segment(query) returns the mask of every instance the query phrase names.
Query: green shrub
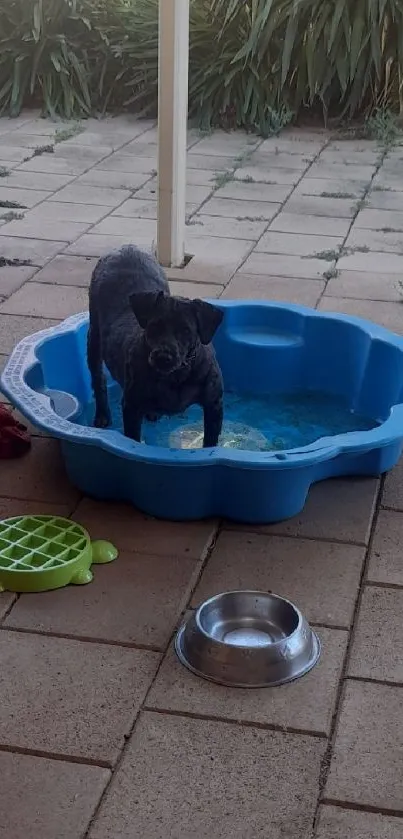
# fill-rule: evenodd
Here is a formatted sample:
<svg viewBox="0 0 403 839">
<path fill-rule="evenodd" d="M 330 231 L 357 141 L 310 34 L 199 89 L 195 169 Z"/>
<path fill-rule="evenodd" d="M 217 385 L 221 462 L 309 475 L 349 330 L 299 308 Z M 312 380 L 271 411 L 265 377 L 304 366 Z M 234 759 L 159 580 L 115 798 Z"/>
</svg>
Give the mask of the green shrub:
<svg viewBox="0 0 403 839">
<path fill-rule="evenodd" d="M 0 112 L 8 112 L 13 116 L 19 113 L 24 104 L 40 103 L 46 113 L 55 116 L 88 115 L 97 104 L 102 82 L 113 59 L 107 37 L 107 30 L 114 22 L 115 10 L 123 6 L 120 0 L 18 0 L 1 0 L 0 11 Z"/>
<path fill-rule="evenodd" d="M 278 130 L 294 114 L 305 108 L 321 109 L 325 116 L 351 117 L 387 109 L 403 112 L 403 0 L 191 0 L 189 98 L 189 112 L 205 127 L 220 123 L 256 128 L 265 134 Z M 109 107 L 129 107 L 143 113 L 156 113 L 158 70 L 158 0 L 0 0 L 0 110 L 17 114 L 24 103 L 39 101 L 46 113 L 74 116 Z"/>
<path fill-rule="evenodd" d="M 257 128 L 265 134 L 278 129 L 294 114 L 305 108 L 320 108 L 324 117 L 366 115 L 376 108 L 403 109 L 403 3 L 398 0 L 227 0 L 191 0 L 189 98 L 190 112 L 206 127 L 228 118 L 238 125 Z M 132 78 L 126 75 L 125 84 L 132 88 L 132 100 L 147 108 L 155 103 L 157 78 L 157 0 L 134 0 L 135 16 L 140 13 L 141 27 L 132 26 L 124 48 L 125 62 L 136 68 Z M 146 34 L 143 42 L 141 35 L 143 29 Z"/>
<path fill-rule="evenodd" d="M 319 100 L 325 114 L 334 113 L 351 116 L 377 108 L 400 107 L 403 72 L 403 5 L 401 0 L 286 0 L 280 4 L 286 24 L 283 47 L 281 53 L 281 89 L 289 95 L 293 108 L 298 109 L 303 105 L 311 106 Z"/>
<path fill-rule="evenodd" d="M 370 111 L 374 108 L 400 108 L 403 101 L 403 3 L 399 0 L 256 0 L 246 3 L 235 0 L 210 0 L 210 19 L 217 38 L 212 57 L 208 61 L 208 37 L 199 35 L 199 47 L 194 50 L 194 58 L 199 70 L 199 78 L 191 90 L 191 106 L 212 119 L 228 105 L 235 107 L 238 124 L 265 124 L 268 112 L 280 113 L 285 108 L 297 113 L 306 107 L 320 107 L 324 115 L 353 116 Z"/>
<path fill-rule="evenodd" d="M 247 60 L 238 56 L 251 34 L 254 20 L 248 12 L 248 4 L 237 1 L 238 12 L 228 17 L 225 8 L 236 4 L 224 2 L 222 9 L 216 0 L 191 0 L 190 11 L 189 78 L 189 112 L 203 128 L 222 123 L 257 128 L 263 133 L 278 131 L 292 116 L 285 103 L 276 96 L 276 83 L 273 69 L 274 55 L 278 53 L 278 35 L 267 49 L 264 62 L 258 62 L 254 56 Z M 128 35 L 123 43 L 110 38 L 111 48 L 115 56 L 122 60 L 123 68 L 119 76 L 119 81 L 126 93 L 122 100 L 126 106 L 135 108 L 144 114 L 156 113 L 158 74 L 158 0 L 133 0 L 127 19 Z"/>
</svg>

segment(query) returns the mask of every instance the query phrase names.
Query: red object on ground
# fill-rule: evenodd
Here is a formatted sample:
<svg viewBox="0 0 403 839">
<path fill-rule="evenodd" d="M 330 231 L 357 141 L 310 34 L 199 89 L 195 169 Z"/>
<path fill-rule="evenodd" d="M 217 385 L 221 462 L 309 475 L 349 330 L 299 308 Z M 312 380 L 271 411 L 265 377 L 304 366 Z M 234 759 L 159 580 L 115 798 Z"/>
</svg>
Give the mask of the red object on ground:
<svg viewBox="0 0 403 839">
<path fill-rule="evenodd" d="M 26 426 L 16 420 L 10 409 L 3 405 L 0 405 L 0 459 L 8 459 L 20 457 L 27 453 L 31 446 L 30 436 L 27 430 Z"/>
</svg>

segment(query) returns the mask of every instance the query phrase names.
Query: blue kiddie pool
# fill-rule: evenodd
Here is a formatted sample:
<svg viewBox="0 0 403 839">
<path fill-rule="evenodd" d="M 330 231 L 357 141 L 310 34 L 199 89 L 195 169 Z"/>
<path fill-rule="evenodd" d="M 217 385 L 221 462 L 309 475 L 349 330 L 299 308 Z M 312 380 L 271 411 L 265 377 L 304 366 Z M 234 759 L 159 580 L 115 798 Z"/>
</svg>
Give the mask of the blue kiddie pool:
<svg viewBox="0 0 403 839">
<path fill-rule="evenodd" d="M 214 340 L 225 383 L 225 423 L 218 448 L 200 449 L 203 429 L 201 410 L 195 406 L 181 416 L 144 424 L 142 444 L 123 437 L 119 386 L 109 378 L 108 383 L 114 426 L 107 430 L 92 428 L 93 402 L 86 356 L 87 314 L 76 315 L 57 326 L 24 339 L 17 345 L 1 377 L 2 390 L 32 423 L 59 438 L 70 481 L 93 498 L 128 501 L 152 516 L 180 520 L 220 516 L 241 522 L 267 523 L 293 516 L 302 510 L 311 484 L 329 477 L 347 475 L 376 475 L 395 466 L 403 447 L 403 338 L 369 322 L 344 315 L 328 314 L 293 305 L 253 302 L 211 301 L 225 312 L 223 322 Z"/>
</svg>

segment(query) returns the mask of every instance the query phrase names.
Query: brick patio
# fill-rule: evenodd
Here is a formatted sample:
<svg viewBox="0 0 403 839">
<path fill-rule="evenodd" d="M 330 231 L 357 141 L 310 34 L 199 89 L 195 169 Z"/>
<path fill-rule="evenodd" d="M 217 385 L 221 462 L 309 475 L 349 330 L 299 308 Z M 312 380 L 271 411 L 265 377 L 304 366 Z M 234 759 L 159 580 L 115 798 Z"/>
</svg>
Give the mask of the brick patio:
<svg viewBox="0 0 403 839">
<path fill-rule="evenodd" d="M 402 631 L 403 591 L 403 466 L 384 479 L 335 480 L 313 487 L 303 514 L 290 521 L 251 530 L 215 521 L 185 524 L 154 521 L 123 505 L 98 503 L 82 497 L 66 480 L 56 443 L 34 431 L 33 450 L 23 461 L 2 461 L 0 472 L 0 517 L 34 512 L 68 515 L 87 526 L 93 538 L 110 538 L 122 551 L 115 565 L 98 568 L 92 585 L 33 596 L 0 595 L 0 767 L 3 776 L 0 839 L 259 839 L 400 839 L 403 835 L 403 648 Z M 265 141 L 240 134 L 203 136 L 189 131 L 187 251 L 194 256 L 185 269 L 169 271 L 173 291 L 190 296 L 283 299 L 316 307 L 362 315 L 403 334 L 403 145 L 385 151 L 372 142 L 295 129 Z M 99 254 L 130 240 L 149 248 L 156 236 L 156 132 L 154 124 L 125 116 L 82 125 L 55 136 L 55 125 L 31 113 L 0 124 L 0 257 L 29 260 L 30 265 L 0 267 L 0 345 L 1 363 L 19 339 L 86 307 L 90 272 Z M 185 610 L 214 592 L 237 587 L 272 589 L 297 601 L 324 642 L 321 662 L 309 675 L 294 684 L 271 690 L 229 690 L 196 679 L 175 661 L 171 638 Z"/>
</svg>

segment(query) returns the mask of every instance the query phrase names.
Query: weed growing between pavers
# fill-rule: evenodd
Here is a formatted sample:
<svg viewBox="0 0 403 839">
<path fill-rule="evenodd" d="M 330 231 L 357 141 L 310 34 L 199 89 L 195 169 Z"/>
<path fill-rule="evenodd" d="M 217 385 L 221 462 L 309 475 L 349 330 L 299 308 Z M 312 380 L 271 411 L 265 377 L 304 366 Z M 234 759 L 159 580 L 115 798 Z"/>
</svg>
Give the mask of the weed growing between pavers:
<svg viewBox="0 0 403 839">
<path fill-rule="evenodd" d="M 340 274 L 340 272 L 335 266 L 325 271 L 322 275 L 324 279 L 328 281 L 332 279 L 337 278 Z"/>
<path fill-rule="evenodd" d="M 234 180 L 234 173 L 233 169 L 232 171 L 218 172 L 214 175 L 213 182 L 216 189 L 218 189 L 224 186 L 228 183 Z"/>
<path fill-rule="evenodd" d="M 55 151 L 55 145 L 59 143 L 67 140 L 75 136 L 85 130 L 78 124 L 65 129 L 57 129 L 54 136 L 54 143 L 50 143 L 39 146 L 34 149 L 31 155 L 24 158 L 22 162 L 29 162 L 32 158 L 46 154 L 53 154 Z"/>
<path fill-rule="evenodd" d="M 0 219 L 5 221 L 7 222 L 15 220 L 22 220 L 24 217 L 24 213 L 19 213 L 12 210 L 0 216 Z"/>
<path fill-rule="evenodd" d="M 50 154 L 54 153 L 54 145 L 50 144 L 46 144 L 35 148 L 32 157 L 44 155 L 42 154 Z"/>
<path fill-rule="evenodd" d="M 339 259 L 343 254 L 345 256 L 343 246 L 338 246 L 337 248 L 330 250 L 325 250 L 304 256 L 301 258 L 309 259 L 313 258 L 330 262 Z"/>
<path fill-rule="evenodd" d="M 380 146 L 387 147 L 396 144 L 399 138 L 403 139 L 402 127 L 396 114 L 389 108 L 375 108 L 369 116 L 360 124 L 347 125 L 340 128 L 338 134 L 338 139 L 355 140 L 376 140 Z"/>
<path fill-rule="evenodd" d="M 366 120 L 367 136 L 371 139 L 375 139 L 378 143 L 384 147 L 388 147 L 395 144 L 399 137 L 402 137 L 402 131 L 395 114 L 388 109 L 383 109 L 379 108 L 374 111 L 370 117 Z"/>
<path fill-rule="evenodd" d="M 344 256 L 348 256 L 358 252 L 364 253 L 369 252 L 369 247 L 364 245 L 362 246 L 354 246 L 350 247 L 341 245 L 332 250 L 326 250 L 308 255 L 301 258 L 309 259 L 314 258 L 329 261 L 337 260 Z"/>
<path fill-rule="evenodd" d="M 9 258 L 4 257 L 0 256 L 0 267 L 15 267 L 28 266 L 32 264 L 31 260 L 27 259 Z"/>
<path fill-rule="evenodd" d="M 84 131 L 84 129 L 80 122 L 62 129 L 56 129 L 54 139 L 55 144 L 71 139 Z"/>
<path fill-rule="evenodd" d="M 263 216 L 238 216 L 237 215 L 236 220 L 242 222 L 242 221 L 251 222 L 266 222 L 270 221 Z"/>
<path fill-rule="evenodd" d="M 332 199 L 352 199 L 356 198 L 356 195 L 351 193 L 345 192 L 325 192 L 327 191 L 320 193 L 320 197 Z"/>
<path fill-rule="evenodd" d="M 26 209 L 28 208 L 24 205 L 18 202 L 9 200 L 0 200 L 0 208 L 11 209 Z"/>
<path fill-rule="evenodd" d="M 381 147 L 376 162 L 376 168 L 362 195 L 353 207 L 353 215 L 347 237 L 360 211 L 368 205 L 368 198 L 374 178 L 379 171 L 390 148 L 397 143 L 398 138 L 402 136 L 396 117 L 388 111 L 378 110 L 367 119 L 365 125 L 366 137 L 371 133 L 373 138 L 378 140 Z M 337 266 L 338 260 L 343 256 L 347 256 L 357 252 L 367 253 L 371 250 L 368 245 L 350 247 L 342 245 L 332 251 L 325 251 L 312 255 L 319 259 L 334 260 L 335 264 L 323 273 L 323 278 L 328 281 L 340 275 Z M 332 195 L 327 192 L 326 197 L 354 197 L 343 193 L 336 193 Z M 384 191 L 383 187 L 374 186 L 374 191 Z M 394 232 L 390 229 L 384 228 L 383 232 Z M 389 191 L 388 186 L 385 191 Z"/>
<path fill-rule="evenodd" d="M 358 200 L 355 207 L 354 218 L 357 216 L 360 211 L 361 210 L 367 206 L 368 202 L 366 196 Z M 367 192 L 366 195 L 368 194 Z"/>
</svg>

